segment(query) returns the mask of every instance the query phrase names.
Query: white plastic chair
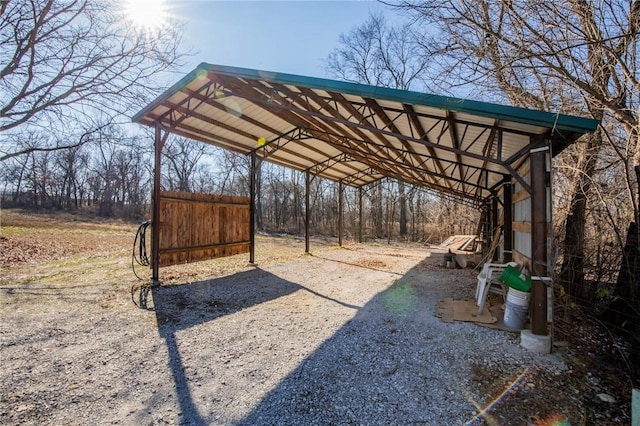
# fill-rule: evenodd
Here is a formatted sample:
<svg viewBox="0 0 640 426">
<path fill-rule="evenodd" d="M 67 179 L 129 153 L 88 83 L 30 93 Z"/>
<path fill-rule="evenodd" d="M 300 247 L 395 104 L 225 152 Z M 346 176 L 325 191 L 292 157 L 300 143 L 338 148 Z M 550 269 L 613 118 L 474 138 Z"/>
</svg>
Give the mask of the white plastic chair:
<svg viewBox="0 0 640 426">
<path fill-rule="evenodd" d="M 491 263 L 485 263 L 481 271 L 477 277 L 476 300 L 476 304 L 478 307 L 478 315 L 482 315 L 489 292 L 501 295 L 506 302 L 508 287 L 498 279 L 507 266 L 518 267 L 520 265 L 516 262 L 510 262 L 505 264 Z"/>
</svg>

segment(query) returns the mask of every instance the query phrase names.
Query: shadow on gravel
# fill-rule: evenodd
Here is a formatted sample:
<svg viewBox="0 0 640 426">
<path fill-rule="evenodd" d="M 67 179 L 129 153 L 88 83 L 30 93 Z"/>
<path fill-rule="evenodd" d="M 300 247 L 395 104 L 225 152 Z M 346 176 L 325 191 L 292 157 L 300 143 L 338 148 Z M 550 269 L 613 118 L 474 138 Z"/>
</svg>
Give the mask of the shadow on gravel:
<svg viewBox="0 0 640 426">
<path fill-rule="evenodd" d="M 469 375 L 455 351 L 456 338 L 464 339 L 466 335 L 455 336 L 456 325 L 446 325 L 434 316 L 435 301 L 439 295 L 425 291 L 424 271 L 428 266 L 421 262 L 386 290 L 378 294 L 357 312 L 355 316 L 312 353 L 261 400 L 254 410 L 236 424 L 241 425 L 307 425 L 358 424 L 381 425 L 422 424 L 460 424 L 475 408 L 464 394 L 464 377 Z M 443 339 L 448 341 L 453 353 L 441 352 Z"/>
<path fill-rule="evenodd" d="M 252 306 L 276 299 L 302 289 L 299 285 L 292 283 L 260 269 L 254 269 L 225 277 L 205 281 L 152 288 L 153 303 L 160 335 L 166 342 L 170 365 L 182 413 L 181 424 L 196 425 L 204 425 L 209 424 L 198 411 L 188 387 L 181 355 L 178 348 L 175 336 L 176 332 L 205 323 Z"/>
</svg>

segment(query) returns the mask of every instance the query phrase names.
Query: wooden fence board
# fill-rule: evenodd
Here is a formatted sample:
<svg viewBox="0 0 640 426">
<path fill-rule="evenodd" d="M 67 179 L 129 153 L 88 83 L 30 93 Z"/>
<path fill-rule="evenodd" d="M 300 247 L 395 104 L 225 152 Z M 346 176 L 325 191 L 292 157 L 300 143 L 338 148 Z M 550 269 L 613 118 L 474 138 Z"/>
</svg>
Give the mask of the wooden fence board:
<svg viewBox="0 0 640 426">
<path fill-rule="evenodd" d="M 249 207 L 250 201 L 249 197 L 244 197 L 175 192 L 162 191 L 160 195 L 160 230 L 159 251 L 160 257 L 159 266 L 166 266 L 193 262 L 249 252 Z"/>
</svg>

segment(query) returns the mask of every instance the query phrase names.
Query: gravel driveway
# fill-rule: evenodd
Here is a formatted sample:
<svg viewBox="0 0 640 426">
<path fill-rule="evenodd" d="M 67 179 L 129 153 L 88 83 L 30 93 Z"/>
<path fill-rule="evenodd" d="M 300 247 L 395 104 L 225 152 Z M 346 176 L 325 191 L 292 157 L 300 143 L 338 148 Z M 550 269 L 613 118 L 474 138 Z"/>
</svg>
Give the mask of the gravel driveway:
<svg viewBox="0 0 640 426">
<path fill-rule="evenodd" d="M 162 287 L 134 295 L 144 308 L 135 307 L 126 290 L 108 284 L 88 288 L 59 290 L 50 303 L 41 303 L 47 288 L 12 291 L 9 284 L 0 292 L 2 311 L 0 315 L 0 424 L 128 424 L 321 425 L 348 424 L 377 425 L 450 425 L 468 422 L 495 396 L 495 391 L 477 386 L 478 366 L 498 367 L 510 378 L 528 367 L 560 372 L 565 366 L 557 356 L 538 357 L 519 347 L 519 335 L 466 323 L 444 323 L 434 315 L 437 302 L 444 298 L 473 298 L 476 277 L 472 270 L 449 270 L 441 267 L 442 254 L 420 247 L 362 246 L 341 249 L 333 248 L 279 264 L 246 268 L 235 274 L 204 281 Z"/>
</svg>

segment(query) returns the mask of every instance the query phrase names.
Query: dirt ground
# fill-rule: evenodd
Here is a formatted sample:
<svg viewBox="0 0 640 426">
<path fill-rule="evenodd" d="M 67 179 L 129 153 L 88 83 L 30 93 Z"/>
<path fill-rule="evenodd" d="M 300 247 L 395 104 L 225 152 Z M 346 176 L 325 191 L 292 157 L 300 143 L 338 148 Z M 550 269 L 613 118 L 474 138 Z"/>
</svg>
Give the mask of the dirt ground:
<svg viewBox="0 0 640 426">
<path fill-rule="evenodd" d="M 257 238 L 256 265 L 248 265 L 246 255 L 161 269 L 162 286 L 153 289 L 131 272 L 131 252 L 136 225 L 113 221 L 92 221 L 70 215 L 36 215 L 6 210 L 2 212 L 0 306 L 0 424 L 424 424 L 429 425 L 450 424 L 630 424 L 629 388 L 616 379 L 614 370 L 592 366 L 600 358 L 596 342 L 556 346 L 554 354 L 542 358 L 529 354 L 518 345 L 519 335 L 466 323 L 444 324 L 434 316 L 437 301 L 445 297 L 470 298 L 476 289 L 473 270 L 449 270 L 442 267 L 442 254 L 419 245 L 349 245 L 339 249 L 333 240 L 312 240 L 312 255 L 304 255 L 304 242 L 300 238 L 265 236 Z M 137 273 L 148 278 L 149 271 L 138 266 Z M 613 402 L 602 401 L 601 393 L 613 397 Z"/>
</svg>

